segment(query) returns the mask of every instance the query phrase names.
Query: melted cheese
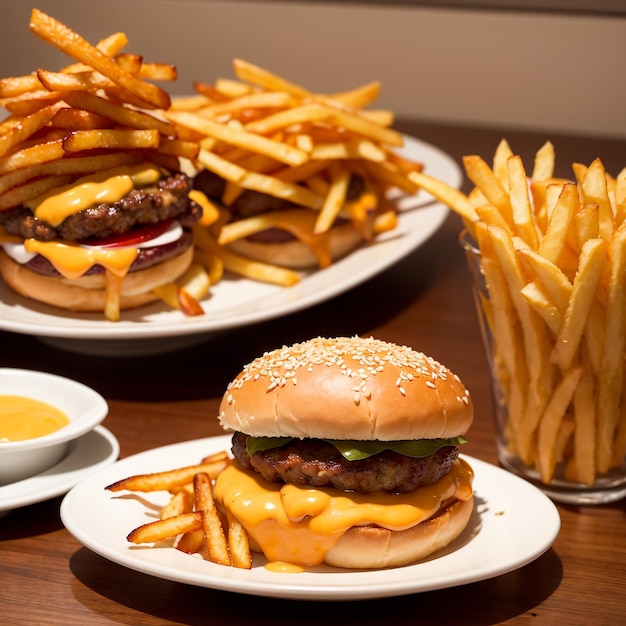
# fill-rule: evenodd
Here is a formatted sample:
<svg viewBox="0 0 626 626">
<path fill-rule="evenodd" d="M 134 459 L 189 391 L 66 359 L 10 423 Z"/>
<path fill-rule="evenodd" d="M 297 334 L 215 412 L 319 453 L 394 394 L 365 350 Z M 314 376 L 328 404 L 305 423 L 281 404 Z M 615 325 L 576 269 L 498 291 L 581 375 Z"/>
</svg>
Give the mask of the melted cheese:
<svg viewBox="0 0 626 626">
<path fill-rule="evenodd" d="M 77 244 L 64 243 L 56 241 L 44 242 L 33 239 L 28 239 L 23 242 L 27 253 L 40 254 L 49 260 L 59 273 L 69 280 L 77 279 L 95 264 L 101 265 L 116 276 L 124 276 L 137 256 L 138 252 L 138 247 L 114 248 L 100 248 L 93 246 L 81 246 Z"/>
<path fill-rule="evenodd" d="M 83 177 L 68 185 L 53 190 L 26 203 L 27 207 L 31 209 L 36 217 L 55 227 L 62 223 L 64 219 L 99 202 L 112 203 L 118 201 L 131 191 L 134 186 L 144 185 L 158 181 L 160 174 L 159 170 L 154 166 L 144 164 L 132 167 L 124 166 L 103 171 Z"/>
<path fill-rule="evenodd" d="M 472 496 L 472 469 L 463 460 L 456 460 L 449 474 L 430 486 L 422 487 L 410 494 L 391 495 L 384 493 L 360 494 L 352 493 L 348 494 L 336 489 L 317 489 L 264 481 L 261 476 L 243 471 L 235 461 L 220 474 L 216 482 L 216 500 L 231 514 L 241 522 L 254 542 L 258 544 L 270 563 L 284 563 L 302 565 L 314 565 L 322 563 L 326 554 L 346 531 L 353 526 L 375 525 L 395 531 L 405 530 L 431 517 L 439 508 L 442 502 L 450 498 L 466 500 Z"/>
<path fill-rule="evenodd" d="M 26 397 L 11 395 L 0 395 L 0 443 L 20 441 L 41 437 L 56 431 L 69 424 L 69 419 L 62 411 L 47 403 Z"/>
</svg>

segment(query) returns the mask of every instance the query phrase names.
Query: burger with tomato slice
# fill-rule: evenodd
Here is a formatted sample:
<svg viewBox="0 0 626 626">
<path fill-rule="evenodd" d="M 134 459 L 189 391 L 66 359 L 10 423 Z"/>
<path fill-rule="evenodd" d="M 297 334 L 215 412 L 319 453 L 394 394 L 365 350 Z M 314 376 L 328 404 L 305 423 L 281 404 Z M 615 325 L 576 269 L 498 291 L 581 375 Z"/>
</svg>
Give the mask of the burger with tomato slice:
<svg viewBox="0 0 626 626">
<path fill-rule="evenodd" d="M 220 405 L 219 419 L 224 428 L 234 431 L 232 442 L 233 462 L 216 478 L 215 498 L 228 516 L 238 519 L 247 530 L 253 549 L 264 553 L 269 562 L 303 566 L 326 564 L 344 568 L 375 569 L 399 566 L 416 562 L 451 544 L 466 529 L 473 509 L 472 468 L 458 453 L 474 416 L 470 396 L 457 376 L 433 359 L 410 348 L 372 338 L 349 337 L 317 338 L 268 352 L 249 363 L 229 385 Z"/>
<path fill-rule="evenodd" d="M 116 319 L 119 311 L 140 306 L 159 299 L 153 289 L 176 279 L 188 269 L 193 259 L 193 242 L 190 226 L 202 216 L 202 209 L 190 196 L 193 180 L 181 172 L 167 170 L 148 162 L 130 164 L 79 177 L 25 203 L 0 211 L 0 273 L 8 285 L 23 296 L 57 307 L 74 311 L 104 311 L 109 319 Z"/>
</svg>

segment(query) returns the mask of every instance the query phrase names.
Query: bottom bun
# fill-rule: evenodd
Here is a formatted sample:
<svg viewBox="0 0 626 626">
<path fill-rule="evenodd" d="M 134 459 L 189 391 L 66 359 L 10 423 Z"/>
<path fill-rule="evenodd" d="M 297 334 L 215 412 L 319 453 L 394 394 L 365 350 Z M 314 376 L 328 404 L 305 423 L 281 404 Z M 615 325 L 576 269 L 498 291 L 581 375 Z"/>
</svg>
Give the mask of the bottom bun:
<svg viewBox="0 0 626 626">
<path fill-rule="evenodd" d="M 104 311 L 107 294 L 104 289 L 104 275 L 80 278 L 76 281 L 71 281 L 61 277 L 44 276 L 32 271 L 17 263 L 0 249 L 0 274 L 10 287 L 23 296 L 63 309 L 82 312 L 91 312 Z M 156 287 L 175 280 L 187 270 L 193 259 L 193 247 L 191 246 L 180 255 L 143 270 L 130 273 L 123 279 L 120 300 L 120 310 L 132 309 L 150 303 L 159 298 L 151 291 Z"/>
<path fill-rule="evenodd" d="M 249 239 L 240 239 L 228 244 L 228 248 L 237 253 L 254 260 L 293 269 L 304 269 L 316 266 L 324 266 L 326 263 L 320 263 L 320 259 L 308 245 L 296 239 L 277 243 L 253 241 Z M 328 262 L 339 259 L 351 252 L 363 242 L 363 238 L 360 232 L 353 227 L 351 222 L 332 227 L 327 237 L 326 250 L 319 250 L 328 257 Z"/>
<path fill-rule="evenodd" d="M 407 565 L 418 561 L 447 546 L 463 532 L 467 525 L 473 510 L 473 497 L 468 500 L 457 500 L 434 517 L 411 528 L 401 531 L 391 531 L 383 528 L 370 526 L 354 527 L 347 531 L 326 555 L 325 562 L 331 566 L 354 569 L 377 569 Z"/>
</svg>

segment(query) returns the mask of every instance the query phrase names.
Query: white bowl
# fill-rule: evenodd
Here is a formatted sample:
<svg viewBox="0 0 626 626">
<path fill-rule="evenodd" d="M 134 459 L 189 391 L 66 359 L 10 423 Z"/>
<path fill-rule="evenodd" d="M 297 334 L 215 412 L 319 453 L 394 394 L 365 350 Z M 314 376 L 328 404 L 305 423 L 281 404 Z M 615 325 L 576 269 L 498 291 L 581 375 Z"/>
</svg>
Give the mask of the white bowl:
<svg viewBox="0 0 626 626">
<path fill-rule="evenodd" d="M 71 441 L 90 431 L 102 422 L 108 413 L 108 405 L 102 396 L 90 388 L 78 382 L 56 375 L 36 371 L 7 368 L 0 368 L 0 395 L 22 396 L 50 404 L 66 414 L 70 423 L 58 430 L 44 436 L 26 440 L 0 443 L 0 485 L 15 482 L 35 475 L 52 467 L 63 458 Z"/>
</svg>

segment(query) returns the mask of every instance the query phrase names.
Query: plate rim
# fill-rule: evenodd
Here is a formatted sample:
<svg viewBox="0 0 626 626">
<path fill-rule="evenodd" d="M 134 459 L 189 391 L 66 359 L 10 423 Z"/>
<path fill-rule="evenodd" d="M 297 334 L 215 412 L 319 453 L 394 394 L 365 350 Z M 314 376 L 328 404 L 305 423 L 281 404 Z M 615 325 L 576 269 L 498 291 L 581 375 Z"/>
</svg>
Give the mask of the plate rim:
<svg viewBox="0 0 626 626">
<path fill-rule="evenodd" d="M 473 466 L 480 486 L 474 491 L 477 497 L 473 515 L 478 517 L 479 527 L 475 535 L 470 528 L 457 541 L 457 546 L 416 564 L 384 571 L 388 574 L 380 579 L 380 571 L 349 571 L 325 567 L 323 572 L 308 571 L 303 574 L 275 574 L 263 569 L 264 558 L 260 557 L 251 570 L 239 570 L 210 563 L 196 557 L 182 555 L 197 562 L 185 562 L 187 570 L 183 571 L 173 566 L 168 569 L 158 561 L 162 553 L 156 554 L 154 548 L 130 546 L 107 546 L 100 537 L 95 537 L 75 519 L 73 507 L 83 493 L 98 493 L 98 484 L 104 492 L 104 486 L 139 470 L 127 469 L 148 461 L 146 471 L 159 471 L 153 464 L 169 470 L 176 452 L 187 456 L 192 449 L 201 449 L 208 453 L 229 447 L 230 434 L 210 437 L 171 444 L 141 452 L 121 460 L 82 481 L 67 493 L 61 505 L 61 519 L 68 531 L 85 547 L 106 559 L 128 568 L 154 577 L 190 585 L 259 596 L 300 600 L 321 600 L 337 601 L 398 596 L 448 588 L 489 579 L 518 569 L 538 558 L 550 548 L 560 531 L 560 516 L 554 503 L 534 485 L 499 467 L 471 456 L 461 455 Z M 541 510 L 541 536 L 533 536 L 534 545 L 531 549 L 513 559 L 486 567 L 484 559 L 481 566 L 459 573 L 454 577 L 441 572 L 433 577 L 432 572 L 424 578 L 419 575 L 433 563 L 441 569 L 442 559 L 453 560 L 477 539 L 488 514 L 489 500 L 489 482 L 484 476 L 507 482 L 508 492 L 521 490 L 526 498 L 533 497 L 535 518 L 537 505 Z M 136 556 L 146 549 L 153 550 L 154 560 L 144 560 Z M 103 502 L 114 502 L 116 494 L 100 494 L 103 500 L 97 508 L 102 511 Z M 119 528 L 120 543 L 132 528 Z M 507 524 L 506 515 L 493 512 L 502 523 Z M 171 556 L 176 553 L 174 548 L 162 548 Z M 346 577 L 345 584 L 339 584 L 338 573 Z M 479 507 L 487 505 L 487 509 L 480 512 Z"/>
<path fill-rule="evenodd" d="M 0 486 L 0 515 L 4 514 L 16 509 L 48 500 L 66 493 L 91 474 L 102 470 L 115 463 L 119 457 L 120 447 L 119 442 L 112 432 L 102 425 L 98 425 L 72 442 L 70 452 L 63 457 L 57 464 L 45 471 L 16 483 Z M 64 477 L 54 476 L 60 466 L 69 462 L 85 448 L 94 437 L 105 441 L 110 445 L 111 449 L 107 456 L 85 466 L 71 471 L 69 476 Z M 20 494 L 6 496 L 7 491 L 13 491 L 21 487 L 20 483 L 24 483 L 28 490 Z"/>
</svg>

